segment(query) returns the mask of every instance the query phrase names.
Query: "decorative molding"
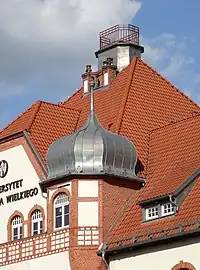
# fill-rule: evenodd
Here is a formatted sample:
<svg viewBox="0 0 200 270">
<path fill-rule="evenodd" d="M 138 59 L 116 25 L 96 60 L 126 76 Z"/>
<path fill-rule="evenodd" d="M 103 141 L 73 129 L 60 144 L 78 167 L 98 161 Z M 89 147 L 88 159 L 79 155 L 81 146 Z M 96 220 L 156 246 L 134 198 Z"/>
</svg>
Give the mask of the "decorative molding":
<svg viewBox="0 0 200 270">
<path fill-rule="evenodd" d="M 69 222 L 71 225 L 71 199 L 69 190 L 65 188 L 58 188 L 51 196 L 48 206 L 48 210 L 47 227 L 47 232 L 51 233 L 52 231 L 53 233 L 54 225 L 54 201 L 57 196 L 61 193 L 65 193 L 69 198 L 69 216 Z"/>
<path fill-rule="evenodd" d="M 78 200 L 78 202 L 98 202 L 98 197 L 79 197 Z"/>
<path fill-rule="evenodd" d="M 8 237 L 8 241 L 12 241 L 12 220 L 15 219 L 13 218 L 17 216 L 21 217 L 22 221 L 22 239 L 24 236 L 24 227 L 25 223 L 23 214 L 21 212 L 17 211 L 16 211 L 9 217 L 7 227 Z"/>
<path fill-rule="evenodd" d="M 38 210 L 41 211 L 42 215 L 42 231 L 44 234 L 45 230 L 45 214 L 44 210 L 41 206 L 36 204 L 37 205 L 33 205 L 35 206 L 29 211 L 27 223 L 28 227 L 28 237 L 32 236 L 32 216 L 34 212 Z"/>
<path fill-rule="evenodd" d="M 171 269 L 174 270 L 196 270 L 196 269 L 191 263 L 180 261 L 181 262 L 177 264 Z"/>
<path fill-rule="evenodd" d="M 76 246 L 87 247 L 95 247 L 100 244 L 99 237 L 100 227 L 77 227 L 75 228 L 68 228 L 50 233 L 46 233 L 25 238 L 18 240 L 5 243 L 0 245 L 0 267 L 6 265 L 37 258 L 65 251 L 70 249 L 70 234 L 74 232 L 78 234 L 79 240 Z M 12 218 L 15 216 L 13 214 Z"/>
</svg>

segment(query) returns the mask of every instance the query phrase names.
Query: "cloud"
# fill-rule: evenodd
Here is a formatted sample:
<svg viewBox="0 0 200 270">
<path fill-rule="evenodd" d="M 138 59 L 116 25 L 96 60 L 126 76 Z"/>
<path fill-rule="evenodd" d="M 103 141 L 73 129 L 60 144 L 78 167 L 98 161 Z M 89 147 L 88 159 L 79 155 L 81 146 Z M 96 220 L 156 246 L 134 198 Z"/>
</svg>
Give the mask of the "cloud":
<svg viewBox="0 0 200 270">
<path fill-rule="evenodd" d="M 200 95 L 198 95 L 200 84 L 200 73 L 198 69 L 197 64 L 191 50 L 191 41 L 186 37 L 177 37 L 173 34 L 169 33 L 164 33 L 154 38 L 142 38 L 145 49 L 144 59 L 160 72 L 163 75 L 174 84 L 181 90 L 198 102 L 200 102 Z"/>
<path fill-rule="evenodd" d="M 54 96 L 57 91 L 57 97 L 63 93 L 68 88 L 79 86 L 80 81 L 73 82 L 83 71 L 86 63 L 95 63 L 95 58 L 93 52 L 98 49 L 98 32 L 103 29 L 117 23 L 126 23 L 131 21 L 141 7 L 141 2 L 134 0 L 67 0 L 8 0 L 0 2 L 0 99 L 28 92 L 32 89 L 48 91 L 49 96 Z"/>
</svg>

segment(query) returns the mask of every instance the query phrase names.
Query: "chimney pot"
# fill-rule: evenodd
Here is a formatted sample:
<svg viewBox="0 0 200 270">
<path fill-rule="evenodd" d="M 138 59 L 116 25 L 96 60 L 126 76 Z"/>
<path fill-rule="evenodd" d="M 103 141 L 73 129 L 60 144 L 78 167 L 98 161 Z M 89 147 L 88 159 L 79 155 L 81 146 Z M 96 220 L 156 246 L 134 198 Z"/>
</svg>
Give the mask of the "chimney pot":
<svg viewBox="0 0 200 270">
<path fill-rule="evenodd" d="M 85 73 L 86 72 L 87 73 L 91 73 L 92 71 L 91 65 L 86 65 Z"/>
</svg>

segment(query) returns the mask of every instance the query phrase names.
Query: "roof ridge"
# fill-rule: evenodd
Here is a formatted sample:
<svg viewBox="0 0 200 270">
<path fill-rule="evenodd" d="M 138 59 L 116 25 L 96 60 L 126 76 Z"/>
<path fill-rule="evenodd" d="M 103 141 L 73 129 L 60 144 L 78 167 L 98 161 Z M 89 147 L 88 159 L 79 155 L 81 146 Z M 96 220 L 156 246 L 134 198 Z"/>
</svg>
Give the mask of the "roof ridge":
<svg viewBox="0 0 200 270">
<path fill-rule="evenodd" d="M 60 103 L 62 106 L 68 101 L 72 99 L 72 97 L 74 97 L 78 92 L 82 90 L 83 87 L 79 87 L 81 88 L 77 88 L 77 89 L 68 99 L 63 101 L 64 102 L 60 102 Z"/>
<path fill-rule="evenodd" d="M 187 117 L 183 118 L 179 120 L 176 120 L 172 122 L 166 124 L 151 130 L 150 129 L 150 134 L 151 134 L 159 130 L 164 129 L 167 127 L 178 124 L 185 121 L 189 120 L 193 118 L 199 117 L 200 116 L 200 112 L 197 112 L 197 113 L 190 115 Z"/>
<path fill-rule="evenodd" d="M 30 120 L 30 124 L 28 128 L 28 130 L 30 130 L 36 118 L 41 106 L 42 102 L 41 100 L 40 100 L 37 105 L 35 112 L 35 113 L 32 120 Z"/>
<path fill-rule="evenodd" d="M 116 132 L 119 133 L 123 117 L 125 108 L 127 101 L 131 84 L 131 83 L 133 79 L 134 72 L 137 62 L 138 57 L 135 56 L 130 64 L 130 68 L 128 77 L 127 82 L 125 88 L 124 94 L 122 100 L 118 116 L 115 129 L 116 129 Z"/>
<path fill-rule="evenodd" d="M 72 110 L 77 111 L 78 111 L 79 113 L 80 109 L 73 108 L 65 106 L 62 105 L 64 104 L 59 104 L 45 101 L 41 101 L 42 103 L 50 105 L 59 107 L 60 108 Z"/>
<path fill-rule="evenodd" d="M 172 87 L 180 94 L 186 98 L 188 100 L 194 105 L 199 108 L 200 108 L 200 106 L 195 102 L 188 96 L 185 94 L 178 88 L 165 77 L 163 76 L 165 75 L 163 75 L 154 69 L 151 65 L 147 63 L 142 59 L 138 58 L 142 63 L 148 67 L 151 71 L 155 73 L 166 82 Z"/>
<path fill-rule="evenodd" d="M 29 106 L 27 109 L 20 114 L 5 127 L 0 131 L 0 134 L 4 131 L 11 125 L 21 117 L 23 116 L 21 115 L 23 115 L 29 111 L 33 106 L 38 104 L 39 107 L 39 105 L 42 101 L 39 100 Z"/>
</svg>

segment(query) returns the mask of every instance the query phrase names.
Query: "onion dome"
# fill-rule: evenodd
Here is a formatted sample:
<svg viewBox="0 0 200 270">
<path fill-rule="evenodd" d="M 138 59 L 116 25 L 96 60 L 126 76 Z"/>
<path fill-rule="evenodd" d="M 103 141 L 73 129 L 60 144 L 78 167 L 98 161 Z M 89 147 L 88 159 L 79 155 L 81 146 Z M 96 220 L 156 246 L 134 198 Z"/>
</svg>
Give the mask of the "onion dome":
<svg viewBox="0 0 200 270">
<path fill-rule="evenodd" d="M 94 112 L 93 91 L 93 87 L 91 87 L 91 101 L 89 117 L 83 127 L 74 133 L 63 137 L 55 141 L 49 148 L 47 155 L 48 175 L 48 179 L 58 178 L 73 174 L 74 175 L 97 175 L 102 174 L 128 178 L 144 182 L 144 179 L 141 179 L 135 175 L 135 168 L 137 161 L 137 154 L 134 145 L 125 137 L 113 133 L 103 128 L 99 122 Z"/>
</svg>

